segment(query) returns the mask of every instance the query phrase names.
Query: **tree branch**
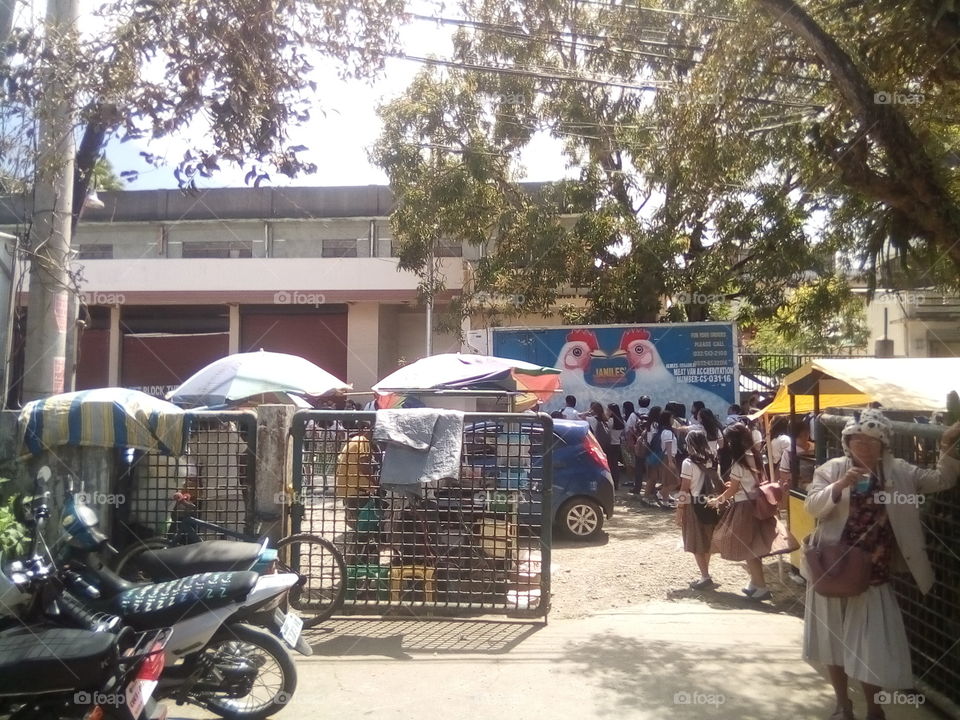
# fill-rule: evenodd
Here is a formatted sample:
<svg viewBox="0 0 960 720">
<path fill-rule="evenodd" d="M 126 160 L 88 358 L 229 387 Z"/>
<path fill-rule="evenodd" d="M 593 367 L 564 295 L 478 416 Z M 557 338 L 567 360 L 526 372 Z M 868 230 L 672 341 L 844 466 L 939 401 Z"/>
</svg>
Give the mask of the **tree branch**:
<svg viewBox="0 0 960 720">
<path fill-rule="evenodd" d="M 896 205 L 913 221 L 917 235 L 925 239 L 950 258 L 960 271 L 960 213 L 953 198 L 946 192 L 924 148 L 895 104 L 877 102 L 873 89 L 853 60 L 830 35 L 793 0 L 755 0 L 762 9 L 808 44 L 830 72 L 836 87 L 850 111 L 860 122 L 864 132 L 885 152 L 887 162 L 896 183 L 908 195 Z M 853 178 L 861 181 L 864 191 L 877 192 L 889 187 L 877 182 L 877 175 L 852 173 Z M 872 195 L 887 203 L 886 198 Z"/>
</svg>

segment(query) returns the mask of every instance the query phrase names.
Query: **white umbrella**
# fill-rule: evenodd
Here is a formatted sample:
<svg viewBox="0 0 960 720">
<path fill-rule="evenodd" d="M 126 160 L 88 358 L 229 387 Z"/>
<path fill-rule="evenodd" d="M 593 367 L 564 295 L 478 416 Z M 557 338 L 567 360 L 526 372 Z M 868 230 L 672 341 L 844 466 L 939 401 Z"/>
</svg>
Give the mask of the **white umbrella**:
<svg viewBox="0 0 960 720">
<path fill-rule="evenodd" d="M 295 395 L 322 396 L 333 392 L 351 390 L 352 386 L 344 382 L 315 364 L 298 355 L 261 351 L 235 354 L 220 359 L 203 368 L 185 381 L 175 390 L 167 394 L 167 399 L 179 405 L 213 407 L 227 405 L 246 398 L 277 393 L 289 393 Z"/>
</svg>

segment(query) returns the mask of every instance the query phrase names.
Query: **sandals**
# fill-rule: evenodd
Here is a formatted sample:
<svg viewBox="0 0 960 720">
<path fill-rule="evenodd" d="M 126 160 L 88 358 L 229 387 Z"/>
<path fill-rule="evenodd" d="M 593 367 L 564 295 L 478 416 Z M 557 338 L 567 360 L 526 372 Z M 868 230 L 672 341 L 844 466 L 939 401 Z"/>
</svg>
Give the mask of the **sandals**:
<svg viewBox="0 0 960 720">
<path fill-rule="evenodd" d="M 849 702 L 845 708 L 839 708 L 834 711 L 829 718 L 829 720 L 855 720 L 855 715 L 854 717 L 852 702 Z M 884 720 L 882 716 L 881 717 L 872 719 L 873 720 Z M 871 720 L 871 718 L 866 719 Z"/>
</svg>

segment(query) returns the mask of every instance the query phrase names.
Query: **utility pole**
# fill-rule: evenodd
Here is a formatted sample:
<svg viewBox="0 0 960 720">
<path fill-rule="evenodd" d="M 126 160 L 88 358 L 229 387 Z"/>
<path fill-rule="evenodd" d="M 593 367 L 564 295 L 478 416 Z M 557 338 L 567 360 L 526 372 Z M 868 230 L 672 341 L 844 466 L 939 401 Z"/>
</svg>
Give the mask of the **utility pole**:
<svg viewBox="0 0 960 720">
<path fill-rule="evenodd" d="M 67 329 L 69 320 L 70 292 L 68 268 L 70 256 L 75 146 L 74 137 L 74 98 L 68 88 L 56 86 L 56 69 L 48 66 L 40 80 L 45 91 L 37 109 L 39 121 L 39 141 L 30 245 L 31 261 L 23 388 L 24 402 L 63 392 L 65 383 Z M 78 12 L 78 0 L 47 0 L 45 40 L 54 57 L 53 47 L 64 42 L 73 42 Z"/>
<path fill-rule="evenodd" d="M 0 0 L 0 43 L 5 43 L 8 39 L 12 29 L 14 9 L 17 0 Z"/>
<path fill-rule="evenodd" d="M 435 244 L 431 242 L 430 250 L 428 260 L 428 289 L 426 309 L 426 356 L 429 357 L 433 355 L 433 321 L 434 299 L 434 254 Z"/>
</svg>

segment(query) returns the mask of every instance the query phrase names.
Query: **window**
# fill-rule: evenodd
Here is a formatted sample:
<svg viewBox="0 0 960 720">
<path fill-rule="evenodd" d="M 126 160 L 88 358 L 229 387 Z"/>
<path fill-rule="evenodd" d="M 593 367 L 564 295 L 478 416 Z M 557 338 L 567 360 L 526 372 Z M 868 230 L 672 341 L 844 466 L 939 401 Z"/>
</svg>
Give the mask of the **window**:
<svg viewBox="0 0 960 720">
<path fill-rule="evenodd" d="M 335 258 L 358 257 L 358 241 L 355 239 L 344 240 L 336 239 L 326 239 L 322 241 L 322 257 L 327 258 Z"/>
<path fill-rule="evenodd" d="M 252 248 L 235 243 L 220 241 L 183 242 L 182 257 L 187 258 L 252 258 Z"/>
<path fill-rule="evenodd" d="M 87 260 L 104 259 L 113 259 L 113 244 L 81 244 L 78 249 L 78 258 Z"/>
<path fill-rule="evenodd" d="M 457 241 L 449 240 L 441 240 L 437 245 L 435 249 L 435 257 L 462 257 L 463 253 L 462 243 Z M 391 257 L 398 257 L 399 249 L 396 243 L 391 240 Z"/>
</svg>

